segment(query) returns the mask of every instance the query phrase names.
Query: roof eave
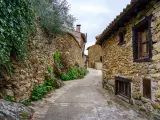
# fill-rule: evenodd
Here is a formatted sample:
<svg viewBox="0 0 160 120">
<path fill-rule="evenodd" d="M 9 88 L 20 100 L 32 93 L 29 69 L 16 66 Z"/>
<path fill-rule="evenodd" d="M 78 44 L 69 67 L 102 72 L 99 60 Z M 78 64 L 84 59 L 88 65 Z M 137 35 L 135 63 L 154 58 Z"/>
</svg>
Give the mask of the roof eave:
<svg viewBox="0 0 160 120">
<path fill-rule="evenodd" d="M 99 44 L 105 39 L 109 36 L 113 29 L 115 29 L 117 25 L 121 22 L 123 23 L 124 20 L 126 16 L 127 16 L 133 12 L 134 12 L 135 9 L 140 5 L 145 3 L 149 3 L 151 1 L 149 0 L 139 0 L 133 4 L 129 4 L 131 5 L 127 6 L 126 11 L 125 11 L 118 16 L 117 17 L 106 29 L 105 31 L 104 29 L 104 31 L 98 39 L 96 43 L 97 44 Z"/>
</svg>

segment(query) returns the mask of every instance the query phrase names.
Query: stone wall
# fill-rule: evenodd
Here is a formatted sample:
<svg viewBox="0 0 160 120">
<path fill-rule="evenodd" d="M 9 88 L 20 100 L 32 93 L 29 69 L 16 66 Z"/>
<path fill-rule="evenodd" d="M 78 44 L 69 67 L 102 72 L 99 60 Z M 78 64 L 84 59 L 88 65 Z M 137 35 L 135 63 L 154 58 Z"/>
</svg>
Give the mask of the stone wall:
<svg viewBox="0 0 160 120">
<path fill-rule="evenodd" d="M 95 68 L 95 62 L 101 62 L 100 57 L 101 59 L 102 53 L 102 49 L 100 45 L 94 45 L 88 48 L 88 67 L 93 68 Z"/>
<path fill-rule="evenodd" d="M 77 63 L 81 66 L 85 65 L 84 64 L 82 57 L 82 50 L 76 39 L 71 35 L 71 34 L 67 33 L 62 36 L 57 37 L 56 41 L 55 39 L 55 44 L 56 48 L 59 52 L 60 53 L 61 61 L 63 65 L 64 68 L 62 68 L 66 71 L 68 71 L 70 67 L 75 65 Z"/>
<path fill-rule="evenodd" d="M 11 77 L 7 75 L 4 75 L 5 80 L 4 81 L 3 92 L 8 95 L 12 96 L 17 100 L 15 101 L 19 101 L 27 99 L 30 97 L 33 86 L 35 86 L 39 85 L 43 83 L 44 77 L 46 71 L 49 66 L 53 66 L 54 62 L 53 58 L 54 52 L 54 40 L 53 38 L 49 38 L 47 34 L 41 30 L 39 26 L 37 24 L 37 31 L 36 36 L 30 39 L 28 43 L 28 60 L 27 60 L 24 62 L 18 61 L 18 62 L 13 59 L 12 58 L 13 68 L 13 76 Z M 52 43 L 49 41 L 53 41 Z"/>
<path fill-rule="evenodd" d="M 18 61 L 18 62 L 13 59 L 12 60 L 14 70 L 13 72 L 13 76 L 11 77 L 8 75 L 0 76 L 0 83 L 4 83 L 0 85 L 1 92 L 5 93 L 7 95 L 12 96 L 14 97 L 16 101 L 20 101 L 28 99 L 30 97 L 32 90 L 33 87 L 42 84 L 45 78 L 44 77 L 48 67 L 54 67 L 54 60 L 53 58 L 55 50 L 58 50 L 60 54 L 62 65 L 63 63 L 63 71 L 65 72 L 69 70 L 69 68 L 77 63 L 83 67 L 84 63 L 82 57 L 82 51 L 80 46 L 73 36 L 71 34 L 67 34 L 58 36 L 55 38 L 51 37 L 45 32 L 40 29 L 39 25 L 37 25 L 37 31 L 36 36 L 35 36 L 29 40 L 28 45 L 28 58 L 29 59 L 24 62 Z M 2 96 L 1 94 L 0 92 L 0 96 Z"/>
<path fill-rule="evenodd" d="M 124 76 L 132 79 L 132 101 L 134 105 L 138 107 L 138 108 L 150 113 L 154 111 L 154 109 L 160 109 L 160 2 L 156 3 L 153 0 L 147 7 L 147 9 L 146 9 L 141 12 L 127 23 L 124 28 L 121 28 L 114 34 L 108 39 L 104 41 L 102 45 L 103 53 L 103 77 L 104 83 L 110 83 L 114 86 L 114 77 L 117 76 Z M 153 52 L 152 50 L 153 55 L 152 62 L 143 62 L 141 63 L 133 62 L 133 57 L 132 36 L 132 28 L 136 23 L 140 22 L 144 15 L 151 15 L 149 14 L 153 14 L 151 26 L 153 46 Z M 142 80 L 145 78 L 149 79 L 151 80 L 152 88 L 152 96 L 151 100 L 146 99 L 143 97 L 143 89 Z M 126 43 L 122 45 L 118 45 L 119 41 L 119 38 L 118 33 L 122 30 L 120 29 L 124 29 L 126 32 L 124 40 L 126 41 Z"/>
<path fill-rule="evenodd" d="M 29 40 L 28 45 L 28 58 L 25 62 L 19 61 L 15 61 L 15 59 L 11 57 L 11 60 L 13 64 L 13 75 L 11 78 L 10 76 L 6 74 L 0 75 L 0 99 L 3 95 L 3 94 L 11 96 L 13 96 L 17 102 L 28 99 L 30 97 L 32 90 L 34 86 L 37 86 L 43 83 L 45 78 L 45 73 L 47 72 L 47 68 L 50 67 L 54 67 L 54 53 L 57 49 L 60 53 L 61 61 L 64 67 L 63 66 L 63 71 L 68 71 L 69 68 L 77 63 L 82 66 L 84 63 L 82 57 L 82 51 L 80 45 L 79 45 L 77 40 L 70 34 L 61 35 L 54 37 L 51 36 L 41 29 L 38 23 L 36 27 L 37 29 L 36 35 Z"/>
</svg>

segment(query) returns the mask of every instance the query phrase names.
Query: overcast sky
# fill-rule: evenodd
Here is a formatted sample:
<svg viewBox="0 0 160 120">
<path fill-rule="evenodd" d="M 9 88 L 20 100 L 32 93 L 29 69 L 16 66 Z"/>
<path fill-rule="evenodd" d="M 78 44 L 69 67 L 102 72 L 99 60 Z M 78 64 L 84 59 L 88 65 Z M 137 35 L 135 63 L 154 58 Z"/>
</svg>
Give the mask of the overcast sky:
<svg viewBox="0 0 160 120">
<path fill-rule="evenodd" d="M 95 37 L 96 36 L 102 33 L 105 28 L 113 21 L 116 16 L 120 14 L 126 6 L 126 5 L 130 3 L 131 0 L 67 0 L 71 6 L 71 8 L 70 13 L 76 17 L 77 19 L 76 24 L 81 24 L 81 32 L 87 33 L 88 35 L 88 41 L 86 47 L 86 48 L 92 45 L 94 45 L 96 40 Z M 87 51 L 84 52 L 87 54 Z"/>
</svg>

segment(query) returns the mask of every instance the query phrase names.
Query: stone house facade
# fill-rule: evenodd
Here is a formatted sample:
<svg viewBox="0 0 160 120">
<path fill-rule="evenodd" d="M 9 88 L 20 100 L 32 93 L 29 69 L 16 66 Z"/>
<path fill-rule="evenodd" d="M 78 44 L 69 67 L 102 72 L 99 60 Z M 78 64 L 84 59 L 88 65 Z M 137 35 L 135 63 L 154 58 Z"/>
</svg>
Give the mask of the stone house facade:
<svg viewBox="0 0 160 120">
<path fill-rule="evenodd" d="M 104 30 L 102 34 L 98 36 L 96 44 L 102 45 L 103 67 L 103 83 L 104 87 L 112 89 L 116 95 L 129 102 L 133 104 L 140 110 L 144 111 L 148 113 L 154 113 L 156 117 L 160 115 L 157 111 L 160 109 L 160 0 L 132 0 L 131 2 L 115 20 Z"/>
<path fill-rule="evenodd" d="M 83 59 L 85 68 L 89 67 L 88 66 L 88 55 L 84 54 Z"/>
<path fill-rule="evenodd" d="M 98 63 L 102 63 L 102 49 L 100 45 L 95 45 L 91 46 L 87 48 L 88 52 L 88 67 L 93 68 L 95 68 L 97 62 Z"/>
</svg>

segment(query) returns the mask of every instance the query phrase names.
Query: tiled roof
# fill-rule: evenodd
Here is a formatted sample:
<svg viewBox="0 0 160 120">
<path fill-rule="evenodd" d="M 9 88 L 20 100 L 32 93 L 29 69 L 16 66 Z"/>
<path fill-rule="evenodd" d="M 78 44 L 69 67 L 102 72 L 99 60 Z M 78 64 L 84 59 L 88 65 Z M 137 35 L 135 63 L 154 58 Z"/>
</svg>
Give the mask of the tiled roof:
<svg viewBox="0 0 160 120">
<path fill-rule="evenodd" d="M 150 1 L 152 0 L 134 0 L 129 4 L 127 5 L 125 9 L 122 9 L 124 10 L 120 13 L 121 14 L 117 16 L 109 25 L 102 33 L 100 36 L 96 37 L 97 39 L 96 45 L 97 44 L 99 44 L 104 36 L 108 34 L 109 34 L 110 30 L 115 26 L 116 26 L 116 25 L 120 20 L 124 21 L 121 19 L 129 13 L 127 12 L 134 10 L 134 8 L 137 4 L 138 5 L 149 2 Z"/>
</svg>

